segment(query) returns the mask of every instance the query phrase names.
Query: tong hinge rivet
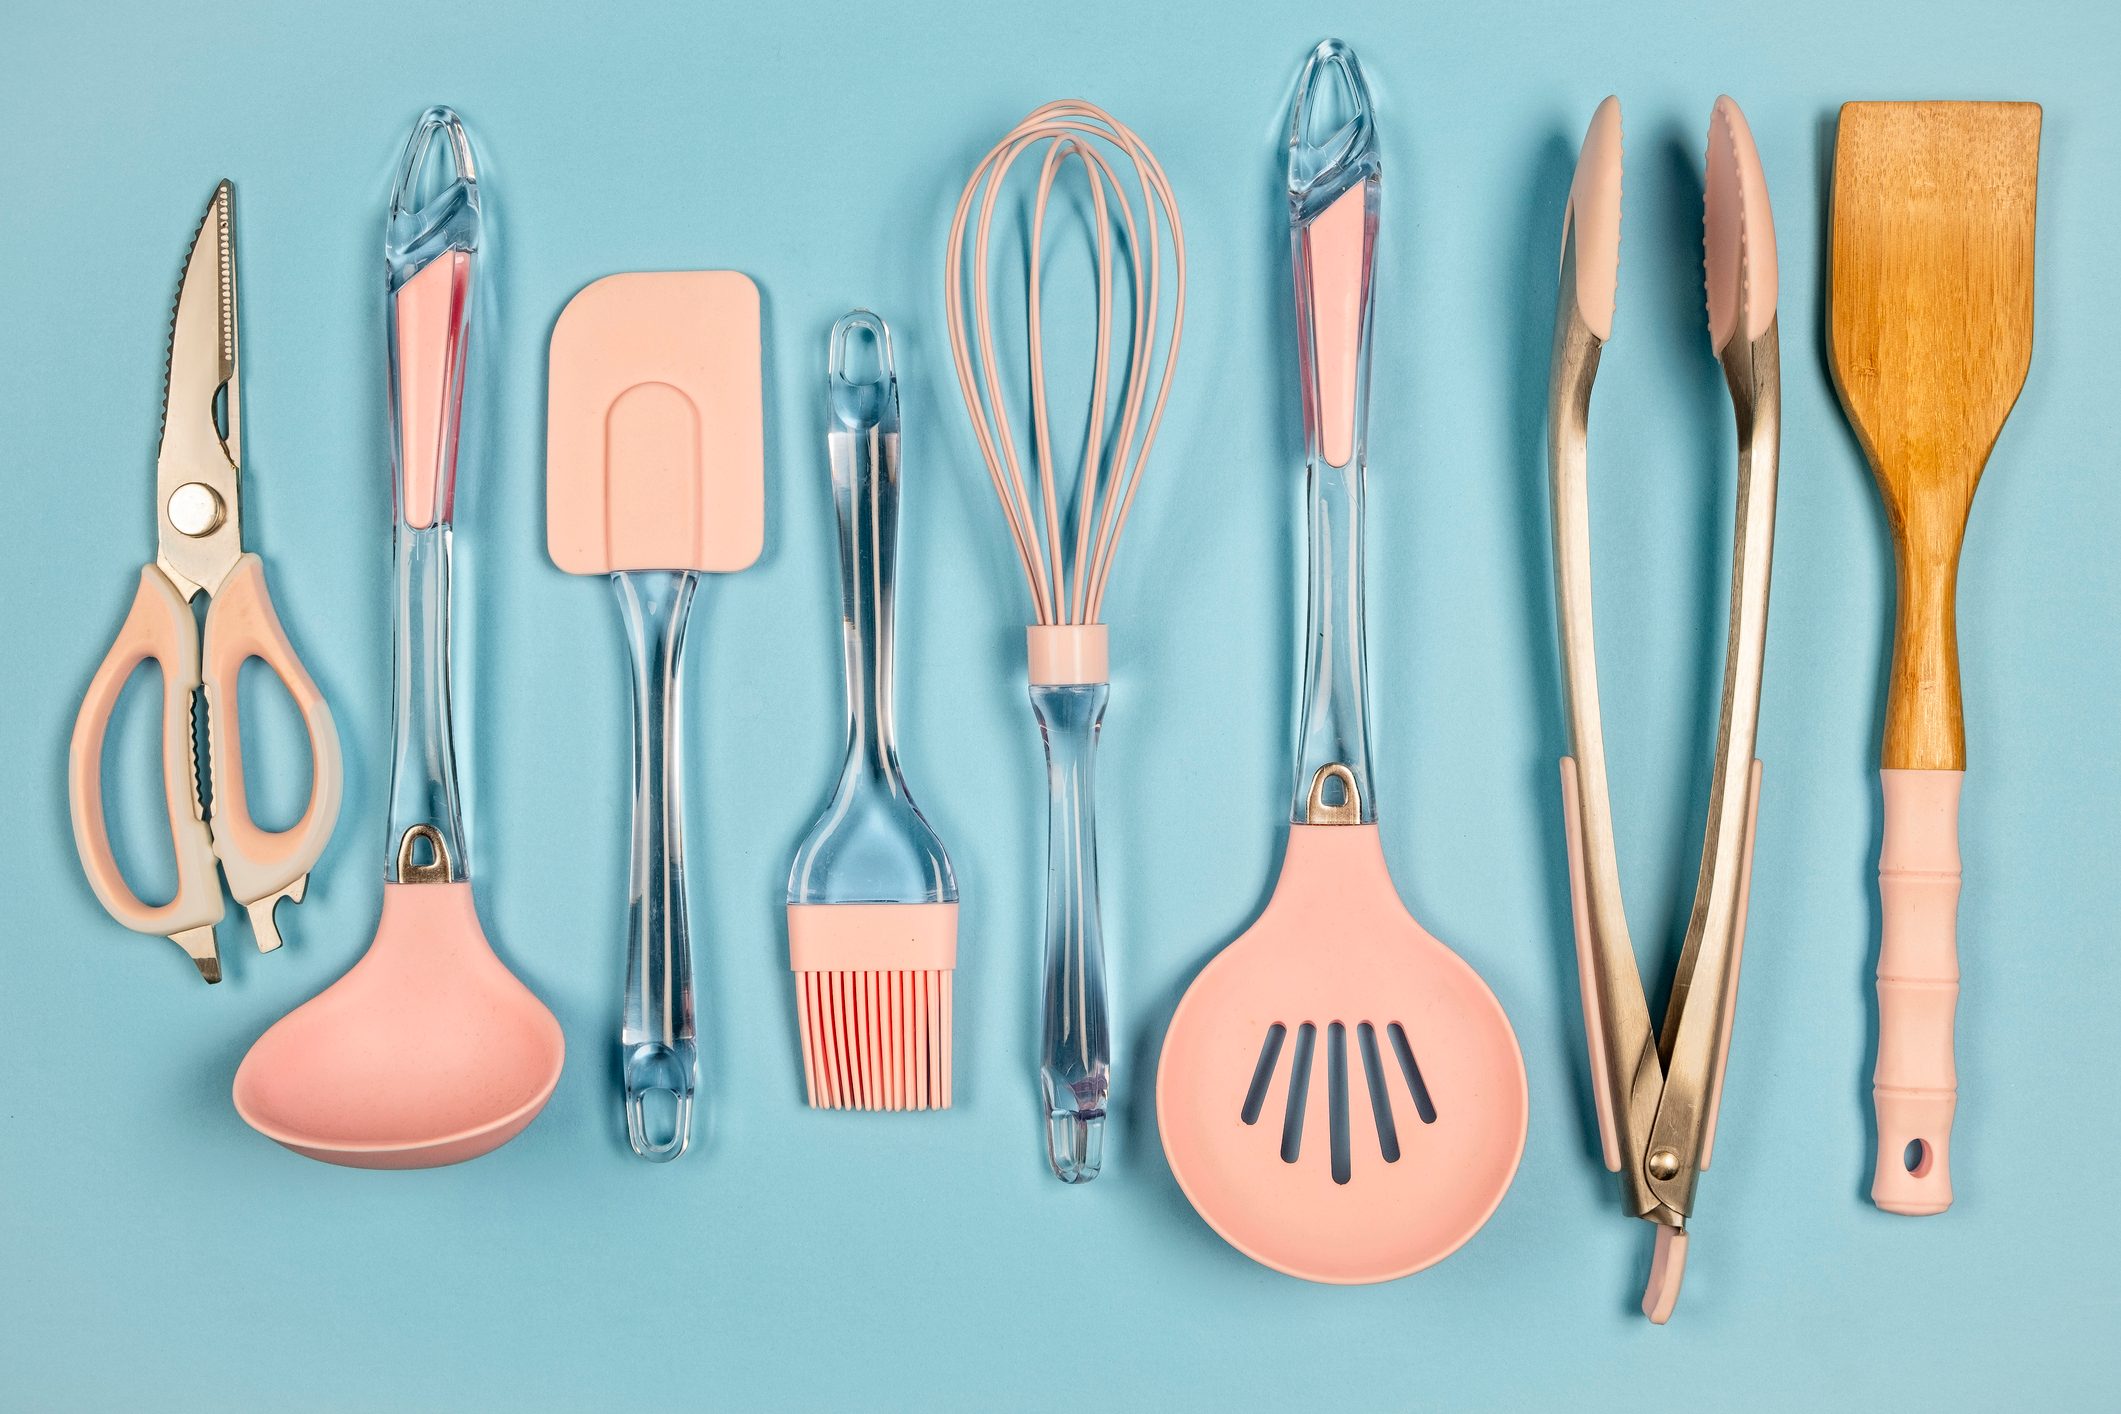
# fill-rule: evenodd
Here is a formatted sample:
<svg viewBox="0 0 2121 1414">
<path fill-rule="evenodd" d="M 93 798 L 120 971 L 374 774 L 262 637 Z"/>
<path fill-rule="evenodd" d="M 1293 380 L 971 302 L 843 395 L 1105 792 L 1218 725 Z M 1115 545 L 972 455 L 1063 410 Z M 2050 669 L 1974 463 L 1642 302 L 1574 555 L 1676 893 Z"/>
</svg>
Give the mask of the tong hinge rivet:
<svg viewBox="0 0 2121 1414">
<path fill-rule="evenodd" d="M 1648 1156 L 1647 1165 L 1648 1171 L 1652 1177 L 1661 1181 L 1671 1179 L 1679 1173 L 1680 1161 L 1678 1154 L 1670 1148 L 1661 1148 L 1654 1151 Z"/>
</svg>

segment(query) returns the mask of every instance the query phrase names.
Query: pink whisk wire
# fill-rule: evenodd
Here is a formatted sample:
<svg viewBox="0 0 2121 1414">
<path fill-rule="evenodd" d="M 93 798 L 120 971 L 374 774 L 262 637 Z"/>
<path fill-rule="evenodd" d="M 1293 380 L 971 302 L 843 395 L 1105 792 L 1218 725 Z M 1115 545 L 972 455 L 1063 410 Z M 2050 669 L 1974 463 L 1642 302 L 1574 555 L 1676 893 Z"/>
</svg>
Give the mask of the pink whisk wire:
<svg viewBox="0 0 2121 1414">
<path fill-rule="evenodd" d="M 982 159 L 965 186 L 949 232 L 945 279 L 946 317 L 955 370 L 975 436 L 1018 552 L 1040 625 L 1096 623 L 1116 550 L 1162 419 L 1183 331 L 1186 275 L 1183 229 L 1169 182 L 1153 152 L 1129 129 L 1096 106 L 1077 99 L 1045 103 L 1024 118 Z M 1041 264 L 1047 207 L 1056 182 L 1071 157 L 1081 167 L 1088 187 L 1096 236 L 1097 314 L 1090 414 L 1073 504 L 1076 522 L 1072 557 L 1063 554 L 1059 469 L 1054 463 L 1046 389 Z M 1011 168 L 1021 155 L 1044 142 L 1033 205 L 1026 310 L 1035 500 L 1004 397 L 990 309 L 990 241 L 995 210 Z M 1133 321 L 1118 415 L 1106 436 L 1113 315 L 1113 209 L 1117 210 L 1131 269 Z M 1147 400 L 1161 322 L 1163 265 L 1160 219 L 1170 230 L 1173 313 L 1152 403 Z M 1141 201 L 1138 211 L 1105 148 L 1110 147 L 1131 164 Z M 968 227 L 973 235 L 970 270 L 965 267 Z M 966 291 L 970 286 L 972 326 L 968 337 Z"/>
</svg>

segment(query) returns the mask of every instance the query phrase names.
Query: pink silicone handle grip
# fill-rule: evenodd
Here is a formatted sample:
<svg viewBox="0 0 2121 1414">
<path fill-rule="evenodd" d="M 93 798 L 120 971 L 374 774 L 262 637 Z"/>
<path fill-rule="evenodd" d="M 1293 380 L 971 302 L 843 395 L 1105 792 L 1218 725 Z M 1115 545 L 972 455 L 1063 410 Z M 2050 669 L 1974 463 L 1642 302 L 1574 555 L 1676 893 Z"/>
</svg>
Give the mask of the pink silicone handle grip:
<svg viewBox="0 0 2121 1414">
<path fill-rule="evenodd" d="M 307 874 L 319 858 L 335 825 L 342 797 L 342 767 L 336 726 L 318 687 L 297 658 L 267 594 L 262 563 L 255 554 L 244 554 L 212 599 L 204 632 L 203 679 L 208 706 L 211 771 L 215 798 L 211 825 L 214 845 L 233 896 L 246 905 L 285 889 Z M 286 831 L 269 831 L 257 826 L 248 809 L 241 744 L 239 674 L 244 662 L 256 658 L 274 673 L 297 706 L 308 735 L 311 761 L 309 800 L 299 820 Z"/>
<path fill-rule="evenodd" d="M 96 897 L 117 923 L 143 934 L 171 935 L 217 923 L 224 914 L 211 838 L 191 789 L 196 772 L 192 698 L 200 683 L 200 644 L 189 603 L 155 566 L 143 569 L 138 592 L 112 646 L 92 678 L 75 723 L 70 743 L 68 782 L 74 837 L 83 866 Z M 127 886 L 111 846 L 104 816 L 101 765 L 110 719 L 123 689 L 137 667 L 150 659 L 158 664 L 162 681 L 161 747 L 163 786 L 174 855 L 176 888 L 171 900 L 159 906 L 146 904 Z"/>
<path fill-rule="evenodd" d="M 1371 292 L 1371 230 L 1367 215 L 1368 181 L 1354 185 L 1306 227 L 1299 236 L 1306 287 L 1304 293 L 1309 326 L 1307 407 L 1313 411 L 1316 452 L 1333 467 L 1346 467 L 1356 453 L 1365 315 Z"/>
<path fill-rule="evenodd" d="M 1956 1102 L 1953 1030 L 1958 992 L 1956 912 L 1961 876 L 1956 828 L 1962 771 L 1882 769 L 1884 824 L 1879 870 L 1883 931 L 1877 973 L 1879 1028 L 1874 1086 L 1878 1139 L 1872 1196 L 1879 1208 L 1908 1216 L 1942 1213 L 1952 1202 L 1948 1149 Z"/>
<path fill-rule="evenodd" d="M 397 488 L 399 512 L 406 524 L 418 530 L 452 518 L 472 274 L 472 256 L 463 250 L 447 251 L 409 280 L 395 293 L 395 369 L 401 480 Z"/>
</svg>

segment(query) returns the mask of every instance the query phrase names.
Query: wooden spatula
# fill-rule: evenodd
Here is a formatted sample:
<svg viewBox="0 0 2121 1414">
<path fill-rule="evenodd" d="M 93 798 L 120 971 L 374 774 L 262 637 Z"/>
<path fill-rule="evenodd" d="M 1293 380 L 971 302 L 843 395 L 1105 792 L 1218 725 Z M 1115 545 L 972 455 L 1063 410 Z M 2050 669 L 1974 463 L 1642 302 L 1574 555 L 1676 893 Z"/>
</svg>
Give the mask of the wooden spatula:
<svg viewBox="0 0 2121 1414">
<path fill-rule="evenodd" d="M 1897 566 L 1897 615 L 1881 769 L 1885 818 L 1879 868 L 1883 926 L 1878 972 L 1879 1036 L 1874 1085 L 1878 1140 L 1872 1199 L 1887 1211 L 1911 1215 L 1940 1213 L 1950 1205 L 1949 1138 L 1956 1098 L 1952 1032 L 1958 991 L 1955 932 L 1960 873 L 1956 814 L 1965 754 L 1954 618 L 1957 566 L 1978 479 L 2025 379 L 2032 346 L 2035 206 L 2041 109 L 2033 103 L 1867 102 L 1841 108 L 1832 197 L 1828 354 L 1841 400 L 1875 474 L 1894 541 Z"/>
</svg>

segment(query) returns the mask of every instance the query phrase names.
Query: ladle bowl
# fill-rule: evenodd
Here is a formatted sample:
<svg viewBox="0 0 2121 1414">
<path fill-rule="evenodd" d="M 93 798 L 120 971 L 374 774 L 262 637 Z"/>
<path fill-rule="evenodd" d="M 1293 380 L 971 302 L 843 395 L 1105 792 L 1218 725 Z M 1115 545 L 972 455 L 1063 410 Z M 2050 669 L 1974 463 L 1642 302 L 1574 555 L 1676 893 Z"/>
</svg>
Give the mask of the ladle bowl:
<svg viewBox="0 0 2121 1414">
<path fill-rule="evenodd" d="M 476 1158 L 509 1141 L 537 1116 L 557 1085 L 564 1058 L 564 1037 L 555 1016 L 495 957 L 476 916 L 470 882 L 385 884 L 381 922 L 369 951 L 340 980 L 272 1026 L 253 1046 L 234 1076 L 233 1102 L 246 1123 L 269 1138 L 311 1159 L 352 1167 L 386 1169 L 437 1167 Z"/>
</svg>

